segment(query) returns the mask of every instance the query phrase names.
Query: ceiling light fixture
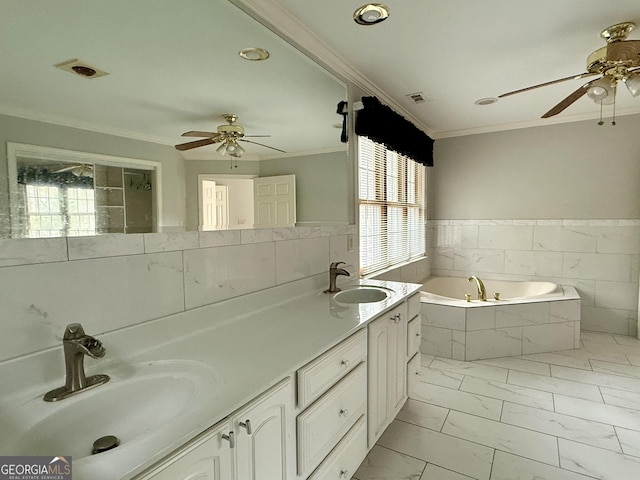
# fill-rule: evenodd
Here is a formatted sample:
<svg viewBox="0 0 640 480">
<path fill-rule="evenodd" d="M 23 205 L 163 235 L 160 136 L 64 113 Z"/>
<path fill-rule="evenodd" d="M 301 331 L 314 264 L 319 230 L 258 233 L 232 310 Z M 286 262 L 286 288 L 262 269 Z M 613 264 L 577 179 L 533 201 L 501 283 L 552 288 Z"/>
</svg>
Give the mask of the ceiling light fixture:
<svg viewBox="0 0 640 480">
<path fill-rule="evenodd" d="M 484 106 L 493 104 L 497 102 L 499 98 L 491 97 L 485 97 L 487 98 L 482 98 L 475 101 L 476 106 L 477 105 Z"/>
<path fill-rule="evenodd" d="M 353 18 L 356 23 L 360 25 L 373 25 L 382 22 L 388 18 L 389 14 L 389 9 L 386 5 L 375 3 L 363 5 L 356 10 L 353 15 Z"/>
<path fill-rule="evenodd" d="M 640 73 L 635 72 L 629 75 L 623 80 L 632 96 L 636 97 L 640 95 Z"/>
<path fill-rule="evenodd" d="M 78 59 L 73 59 L 68 61 L 60 63 L 55 65 L 55 67 L 68 72 L 75 74 L 84 78 L 90 79 L 94 79 L 103 76 L 108 75 L 108 72 L 95 67 L 85 62 Z"/>
<path fill-rule="evenodd" d="M 248 47 L 243 49 L 239 52 L 239 56 L 245 60 L 254 61 L 261 61 L 265 60 L 269 58 L 270 54 L 267 50 L 261 48 L 255 47 Z"/>
</svg>

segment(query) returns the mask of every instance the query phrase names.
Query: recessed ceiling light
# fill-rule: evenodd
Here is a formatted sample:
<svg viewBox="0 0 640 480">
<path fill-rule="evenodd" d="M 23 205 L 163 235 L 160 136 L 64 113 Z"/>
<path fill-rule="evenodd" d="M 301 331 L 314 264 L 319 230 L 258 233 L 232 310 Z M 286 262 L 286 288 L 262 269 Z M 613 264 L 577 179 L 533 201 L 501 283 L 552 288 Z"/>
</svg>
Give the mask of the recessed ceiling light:
<svg viewBox="0 0 640 480">
<path fill-rule="evenodd" d="M 247 60 L 252 61 L 262 61 L 268 59 L 270 55 L 268 51 L 264 49 L 255 47 L 249 47 L 242 49 L 239 53 L 240 57 Z"/>
<path fill-rule="evenodd" d="M 355 22 L 361 25 L 373 25 L 381 22 L 387 19 L 389 15 L 389 8 L 382 4 L 372 3 L 363 5 L 356 10 L 353 15 L 353 18 Z"/>
<path fill-rule="evenodd" d="M 482 106 L 489 105 L 496 103 L 498 100 L 498 98 L 492 97 L 488 97 L 486 98 L 482 98 L 475 101 L 475 104 L 478 105 Z"/>
<path fill-rule="evenodd" d="M 73 59 L 68 61 L 55 65 L 55 67 L 68 72 L 73 73 L 85 78 L 92 79 L 107 75 L 109 73 L 91 65 L 86 62 L 77 59 Z"/>
</svg>

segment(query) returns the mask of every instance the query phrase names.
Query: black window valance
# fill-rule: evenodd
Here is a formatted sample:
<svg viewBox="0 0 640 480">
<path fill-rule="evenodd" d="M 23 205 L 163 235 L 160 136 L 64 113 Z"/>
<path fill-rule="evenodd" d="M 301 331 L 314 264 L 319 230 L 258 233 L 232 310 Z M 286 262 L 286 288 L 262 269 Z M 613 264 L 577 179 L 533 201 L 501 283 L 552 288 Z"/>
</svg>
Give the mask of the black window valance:
<svg viewBox="0 0 640 480">
<path fill-rule="evenodd" d="M 428 166 L 433 166 L 433 146 L 434 140 L 413 124 L 387 106 L 382 104 L 376 97 L 362 97 L 363 109 L 358 112 L 356 117 L 355 132 L 385 146 L 389 149 L 406 156 L 421 164 Z"/>
</svg>

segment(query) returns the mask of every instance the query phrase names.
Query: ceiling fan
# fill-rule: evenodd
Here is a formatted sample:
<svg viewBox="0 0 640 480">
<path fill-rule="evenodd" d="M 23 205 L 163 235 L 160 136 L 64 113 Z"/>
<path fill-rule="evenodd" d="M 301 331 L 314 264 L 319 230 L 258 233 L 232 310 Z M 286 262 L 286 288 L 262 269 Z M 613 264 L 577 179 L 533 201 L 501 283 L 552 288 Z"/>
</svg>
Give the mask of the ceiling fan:
<svg viewBox="0 0 640 480">
<path fill-rule="evenodd" d="M 590 98 L 601 105 L 614 103 L 617 83 L 622 81 L 634 97 L 640 95 L 640 40 L 627 40 L 627 36 L 637 25 L 632 22 L 625 22 L 610 26 L 601 32 L 600 36 L 607 41 L 607 45 L 591 53 L 587 58 L 587 72 L 547 82 L 502 94 L 498 97 L 501 98 L 539 88 L 570 80 L 575 80 L 598 75 L 599 77 L 582 85 L 543 115 L 542 118 L 547 118 L 559 114 L 585 94 Z"/>
<path fill-rule="evenodd" d="M 93 177 L 93 164 L 76 164 L 78 165 L 73 165 L 66 167 L 53 171 L 53 173 L 58 173 L 69 172 L 78 177 Z"/>
<path fill-rule="evenodd" d="M 238 116 L 234 114 L 224 114 L 223 117 L 228 123 L 217 127 L 217 132 L 193 131 L 189 131 L 182 134 L 182 136 L 191 137 L 208 137 L 203 139 L 176 145 L 175 147 L 179 152 L 213 144 L 219 142 L 223 143 L 215 150 L 222 155 L 228 154 L 233 157 L 239 158 L 245 151 L 238 142 L 245 142 L 254 144 L 284 153 L 286 152 L 277 148 L 246 139 L 246 137 L 267 137 L 270 135 L 245 135 L 244 128 L 236 123 Z"/>
</svg>

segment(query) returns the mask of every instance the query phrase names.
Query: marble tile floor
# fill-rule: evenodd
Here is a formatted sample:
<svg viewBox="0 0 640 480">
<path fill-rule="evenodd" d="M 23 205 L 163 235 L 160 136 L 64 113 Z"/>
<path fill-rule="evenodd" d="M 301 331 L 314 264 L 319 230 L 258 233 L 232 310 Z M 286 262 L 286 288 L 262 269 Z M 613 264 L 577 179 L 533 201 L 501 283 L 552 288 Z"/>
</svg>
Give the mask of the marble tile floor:
<svg viewBox="0 0 640 480">
<path fill-rule="evenodd" d="M 640 480 L 640 340 L 630 337 L 586 332 L 582 332 L 581 349 L 466 362 L 422 355 L 422 375 L 411 386 L 409 400 L 355 473 L 352 480 Z"/>
</svg>

